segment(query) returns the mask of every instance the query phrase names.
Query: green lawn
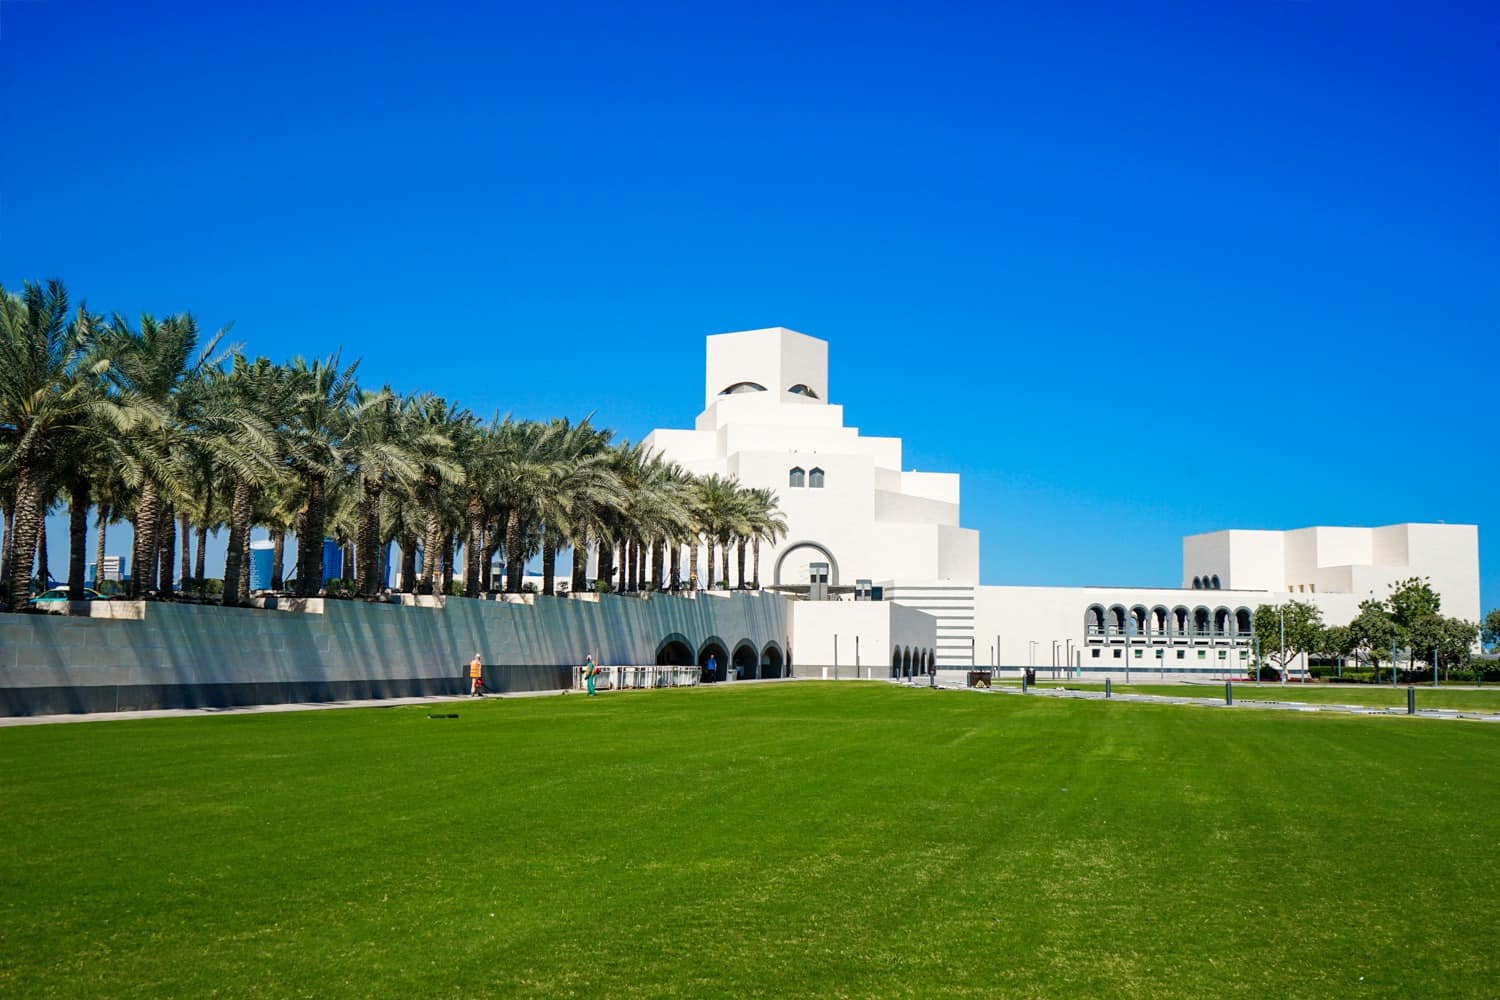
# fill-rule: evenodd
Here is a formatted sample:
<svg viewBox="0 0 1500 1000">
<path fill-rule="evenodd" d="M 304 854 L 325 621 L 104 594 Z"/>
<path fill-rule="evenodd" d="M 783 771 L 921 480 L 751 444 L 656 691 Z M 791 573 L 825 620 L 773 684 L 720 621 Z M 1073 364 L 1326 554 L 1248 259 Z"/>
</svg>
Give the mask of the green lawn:
<svg viewBox="0 0 1500 1000">
<path fill-rule="evenodd" d="M 0 995 L 531 996 L 1493 996 L 1500 971 L 1493 935 L 1500 924 L 1500 727 L 1479 723 L 1245 712 L 833 684 L 804 683 L 404 708 L 0 729 L 0 813 L 6 821 L 0 856 Z"/>
<path fill-rule="evenodd" d="M 1273 682 L 1264 682 L 1258 687 L 1252 682 L 1235 682 L 1234 695 L 1236 703 L 1260 700 L 1303 703 L 1405 708 L 1407 703 L 1407 686 L 1393 688 L 1387 685 L 1290 684 L 1283 686 Z M 1500 686 L 1444 685 L 1434 688 L 1429 685 L 1416 685 L 1417 706 L 1421 708 L 1469 710 L 1487 712 L 1500 712 Z M 1223 699 L 1223 682 L 1192 684 L 1113 684 L 1114 692 L 1184 697 Z M 1038 688 L 1065 688 L 1103 692 L 1103 682 L 1070 681 L 1066 682 L 1038 682 Z M 1019 682 L 1007 682 L 1006 686 L 1015 687 Z"/>
</svg>

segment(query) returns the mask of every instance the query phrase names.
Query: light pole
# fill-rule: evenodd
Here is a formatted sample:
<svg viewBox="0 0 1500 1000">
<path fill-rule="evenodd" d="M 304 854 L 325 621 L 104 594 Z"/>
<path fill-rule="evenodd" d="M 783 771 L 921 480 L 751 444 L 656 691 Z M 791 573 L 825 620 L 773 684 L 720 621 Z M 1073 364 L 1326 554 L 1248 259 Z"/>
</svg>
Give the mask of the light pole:
<svg viewBox="0 0 1500 1000">
<path fill-rule="evenodd" d="M 1052 648 L 1051 652 L 1052 658 L 1052 670 L 1054 679 L 1057 677 L 1059 668 L 1059 644 L 1058 640 L 1052 640 Z"/>
</svg>

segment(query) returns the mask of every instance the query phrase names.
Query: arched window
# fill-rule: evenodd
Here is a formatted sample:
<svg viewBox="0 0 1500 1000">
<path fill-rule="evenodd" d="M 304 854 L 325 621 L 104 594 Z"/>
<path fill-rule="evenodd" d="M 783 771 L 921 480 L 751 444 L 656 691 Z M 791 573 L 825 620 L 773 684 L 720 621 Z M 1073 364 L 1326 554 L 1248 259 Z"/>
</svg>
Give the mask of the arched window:
<svg viewBox="0 0 1500 1000">
<path fill-rule="evenodd" d="M 1221 589 L 1221 584 L 1220 577 L 1216 574 L 1214 574 L 1211 579 L 1212 589 Z"/>
<path fill-rule="evenodd" d="M 808 478 L 808 487 L 816 489 L 823 488 L 825 483 L 825 476 L 824 471 L 820 468 L 814 468 L 809 471 Z"/>
<path fill-rule="evenodd" d="M 789 473 L 789 486 L 795 488 L 801 488 L 805 486 L 805 470 L 800 467 L 793 467 Z"/>
<path fill-rule="evenodd" d="M 768 390 L 761 384 L 749 381 L 742 381 L 729 386 L 720 391 L 719 395 L 725 395 L 738 394 L 752 392 L 763 392 Z"/>
<path fill-rule="evenodd" d="M 1202 585 L 1201 578 L 1195 576 L 1192 581 L 1192 589 L 1201 589 Z"/>
<path fill-rule="evenodd" d="M 802 395 L 817 400 L 819 397 L 815 390 L 803 383 L 799 383 L 788 388 L 788 393 Z"/>
</svg>

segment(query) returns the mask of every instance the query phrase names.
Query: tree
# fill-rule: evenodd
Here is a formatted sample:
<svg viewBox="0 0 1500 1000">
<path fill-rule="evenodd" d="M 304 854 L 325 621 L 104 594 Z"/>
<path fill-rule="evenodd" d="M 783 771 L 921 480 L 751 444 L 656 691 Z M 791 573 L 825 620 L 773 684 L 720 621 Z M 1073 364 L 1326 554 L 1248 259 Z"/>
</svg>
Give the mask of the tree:
<svg viewBox="0 0 1500 1000">
<path fill-rule="evenodd" d="M 1254 632 L 1262 657 L 1274 659 L 1279 671 L 1285 674 L 1288 665 L 1297 655 L 1317 652 L 1322 644 L 1322 614 L 1320 609 L 1311 603 L 1293 600 L 1283 605 L 1261 605 L 1255 612 L 1253 618 Z M 1283 622 L 1284 626 L 1284 648 L 1283 643 Z"/>
<path fill-rule="evenodd" d="M 1484 643 L 1492 648 L 1500 645 L 1500 607 L 1487 613 L 1483 620 L 1482 627 L 1482 634 Z"/>
<path fill-rule="evenodd" d="M 327 515 L 327 489 L 330 478 L 342 476 L 345 466 L 342 435 L 349 405 L 357 389 L 355 378 L 358 360 L 341 369 L 337 352 L 325 360 L 307 361 L 299 356 L 291 362 L 292 390 L 285 437 L 287 462 L 302 482 L 304 506 L 297 547 L 297 596 L 317 596 L 322 584 L 322 555 Z"/>
<path fill-rule="evenodd" d="M 1368 659 L 1378 672 L 1381 659 L 1400 642 L 1400 633 L 1383 601 L 1368 599 L 1359 603 L 1359 613 L 1349 625 L 1356 654 Z"/>
</svg>

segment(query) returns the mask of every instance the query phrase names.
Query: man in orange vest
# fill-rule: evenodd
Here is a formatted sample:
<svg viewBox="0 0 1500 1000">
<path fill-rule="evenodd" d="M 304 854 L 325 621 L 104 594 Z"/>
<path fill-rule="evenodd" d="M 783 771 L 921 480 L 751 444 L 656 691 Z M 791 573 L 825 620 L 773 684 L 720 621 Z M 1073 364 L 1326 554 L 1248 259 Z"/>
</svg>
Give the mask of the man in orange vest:
<svg viewBox="0 0 1500 1000">
<path fill-rule="evenodd" d="M 475 697 L 484 695 L 484 688 L 482 674 L 483 666 L 480 654 L 476 653 L 469 665 L 469 676 L 471 680 L 471 694 Z"/>
</svg>

